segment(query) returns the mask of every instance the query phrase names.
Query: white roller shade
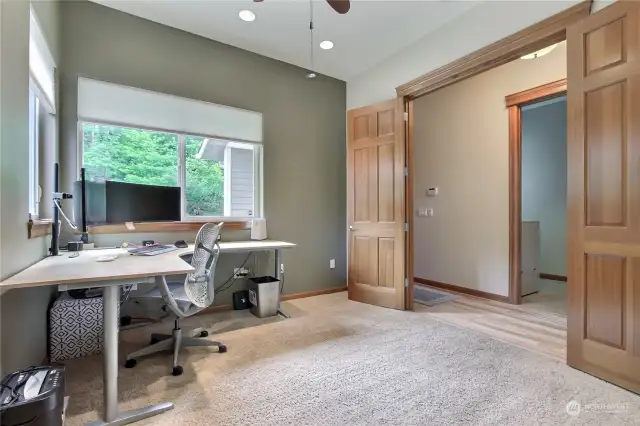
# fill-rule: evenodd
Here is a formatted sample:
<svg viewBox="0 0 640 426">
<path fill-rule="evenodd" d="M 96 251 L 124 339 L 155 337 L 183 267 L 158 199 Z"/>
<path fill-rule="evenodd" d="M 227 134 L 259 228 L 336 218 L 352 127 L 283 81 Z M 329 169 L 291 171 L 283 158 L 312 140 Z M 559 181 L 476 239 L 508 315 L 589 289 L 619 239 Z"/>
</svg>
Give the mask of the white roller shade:
<svg viewBox="0 0 640 426">
<path fill-rule="evenodd" d="M 51 113 L 55 113 L 55 108 L 56 104 L 55 99 L 55 63 L 47 45 L 46 41 L 34 15 L 32 10 L 30 15 L 29 42 L 29 66 L 31 81 L 31 89 L 38 97 L 41 102 L 47 109 Z"/>
<path fill-rule="evenodd" d="M 78 78 L 78 116 L 81 121 L 99 122 L 170 131 L 194 135 L 209 136 L 258 143 L 262 143 L 262 114 L 254 112 L 151 91 L 84 78 Z"/>
</svg>

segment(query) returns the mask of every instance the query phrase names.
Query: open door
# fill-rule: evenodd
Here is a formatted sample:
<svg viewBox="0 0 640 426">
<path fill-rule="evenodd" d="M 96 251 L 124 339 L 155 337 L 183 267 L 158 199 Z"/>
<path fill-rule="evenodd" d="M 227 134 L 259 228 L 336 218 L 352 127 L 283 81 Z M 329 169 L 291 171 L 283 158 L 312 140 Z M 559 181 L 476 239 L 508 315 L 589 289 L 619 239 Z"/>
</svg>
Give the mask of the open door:
<svg viewBox="0 0 640 426">
<path fill-rule="evenodd" d="M 404 158 L 403 119 L 396 100 L 348 111 L 348 200 L 349 250 L 348 291 L 349 299 L 370 304 L 397 309 L 405 309 L 404 272 L 405 221 L 403 208 L 404 198 Z"/>
<path fill-rule="evenodd" d="M 568 58 L 568 357 L 569 365 L 633 391 L 640 392 L 640 26 L 640 1 L 619 1 L 568 29 L 567 34 Z"/>
</svg>

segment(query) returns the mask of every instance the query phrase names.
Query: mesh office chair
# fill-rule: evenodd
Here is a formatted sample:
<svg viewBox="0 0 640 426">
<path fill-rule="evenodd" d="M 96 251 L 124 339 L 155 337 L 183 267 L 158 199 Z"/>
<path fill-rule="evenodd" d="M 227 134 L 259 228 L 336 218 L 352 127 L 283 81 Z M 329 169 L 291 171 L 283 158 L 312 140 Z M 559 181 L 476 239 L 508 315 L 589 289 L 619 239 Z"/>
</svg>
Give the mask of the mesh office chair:
<svg viewBox="0 0 640 426">
<path fill-rule="evenodd" d="M 196 338 L 208 336 L 208 332 L 201 329 L 190 330 L 185 337 L 180 327 L 180 319 L 191 316 L 212 304 L 214 300 L 214 273 L 220 250 L 217 239 L 223 223 L 216 224 L 204 224 L 197 234 L 191 264 L 195 270 L 188 274 L 184 282 L 168 283 L 163 275 L 155 278 L 155 288 L 140 298 L 162 298 L 166 304 L 166 308 L 175 315 L 175 326 L 171 335 L 165 334 L 152 334 L 150 346 L 127 355 L 126 368 L 133 368 L 137 363 L 136 358 L 163 351 L 173 350 L 173 368 L 172 372 L 174 376 L 182 374 L 184 368 L 178 364 L 178 355 L 181 347 L 204 346 L 218 346 L 218 353 L 224 353 L 227 349 L 225 345 L 219 342 Z"/>
</svg>

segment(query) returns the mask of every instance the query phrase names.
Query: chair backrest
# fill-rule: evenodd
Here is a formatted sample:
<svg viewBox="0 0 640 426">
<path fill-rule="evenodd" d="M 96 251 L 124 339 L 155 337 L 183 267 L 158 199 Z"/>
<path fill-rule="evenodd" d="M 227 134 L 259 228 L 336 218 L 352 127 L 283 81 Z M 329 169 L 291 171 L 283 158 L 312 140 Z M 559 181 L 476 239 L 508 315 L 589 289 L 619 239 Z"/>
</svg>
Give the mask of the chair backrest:
<svg viewBox="0 0 640 426">
<path fill-rule="evenodd" d="M 215 269 L 219 255 L 220 248 L 217 242 L 218 236 L 223 225 L 223 222 L 216 224 L 206 224 L 201 227 L 197 234 L 191 264 L 194 268 L 194 271 L 188 274 L 185 280 L 185 292 L 192 304 L 204 309 L 214 302 L 214 281 Z"/>
</svg>

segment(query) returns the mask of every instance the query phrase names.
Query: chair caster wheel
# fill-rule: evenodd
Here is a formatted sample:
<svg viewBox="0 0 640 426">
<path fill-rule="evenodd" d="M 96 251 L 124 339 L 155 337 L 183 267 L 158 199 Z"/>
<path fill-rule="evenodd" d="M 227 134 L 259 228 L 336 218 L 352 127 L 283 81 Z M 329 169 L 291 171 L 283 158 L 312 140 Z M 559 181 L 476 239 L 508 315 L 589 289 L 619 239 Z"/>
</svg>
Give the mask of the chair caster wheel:
<svg viewBox="0 0 640 426">
<path fill-rule="evenodd" d="M 219 345 L 218 350 L 219 353 L 226 353 L 227 351 L 227 346 L 225 345 Z"/>
<path fill-rule="evenodd" d="M 206 331 L 202 331 L 199 336 L 200 337 L 205 338 L 203 337 L 208 337 L 209 335 L 208 331 L 204 330 Z"/>
<path fill-rule="evenodd" d="M 132 368 L 136 366 L 137 362 L 135 359 L 128 359 L 130 360 L 126 360 L 125 364 L 125 368 Z"/>
<path fill-rule="evenodd" d="M 172 374 L 174 376 L 179 376 L 183 374 L 183 367 L 181 366 L 175 366 L 177 367 L 173 367 Z"/>
</svg>

